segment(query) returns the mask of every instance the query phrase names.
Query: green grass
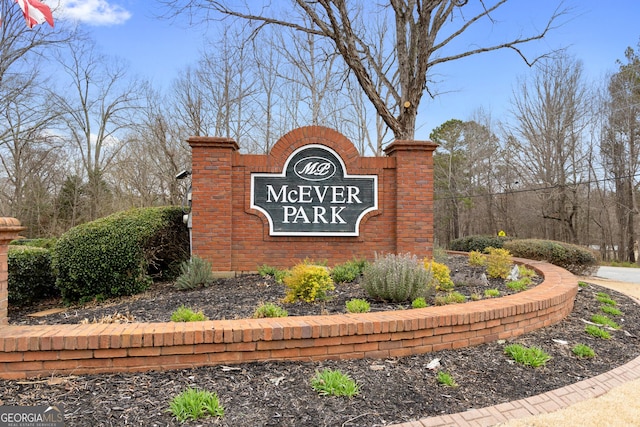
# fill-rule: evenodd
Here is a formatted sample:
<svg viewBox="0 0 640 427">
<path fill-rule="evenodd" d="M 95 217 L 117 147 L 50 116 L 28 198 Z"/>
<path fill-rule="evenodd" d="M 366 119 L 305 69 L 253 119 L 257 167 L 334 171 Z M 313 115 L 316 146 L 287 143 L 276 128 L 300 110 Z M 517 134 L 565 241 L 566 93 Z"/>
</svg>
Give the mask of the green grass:
<svg viewBox="0 0 640 427">
<path fill-rule="evenodd" d="M 439 384 L 450 387 L 458 387 L 458 385 L 453 377 L 448 373 L 443 371 L 439 371 L 437 374 L 437 380 Z"/>
<path fill-rule="evenodd" d="M 332 370 L 327 368 L 320 372 L 316 372 L 315 376 L 312 378 L 311 383 L 312 388 L 321 395 L 326 396 L 344 396 L 351 397 L 359 393 L 359 387 L 355 381 L 351 379 L 348 375 L 344 374 L 337 370 Z"/>
<path fill-rule="evenodd" d="M 605 304 L 611 306 L 616 306 L 617 304 L 618 303 L 614 300 L 608 297 L 602 296 L 597 296 L 596 298 L 600 303 Z"/>
<path fill-rule="evenodd" d="M 171 317 L 171 321 L 176 322 L 183 322 L 204 321 L 209 319 L 204 315 L 201 311 L 195 312 L 191 309 L 184 306 L 181 306 L 172 313 Z"/>
<path fill-rule="evenodd" d="M 588 287 L 588 283 L 587 283 L 583 281 L 579 281 L 578 283 L 579 287 L 583 288 Z"/>
<path fill-rule="evenodd" d="M 550 360 L 552 356 L 550 356 L 540 348 L 535 346 L 529 347 L 525 347 L 519 344 L 512 344 L 504 347 L 504 352 L 514 360 L 522 365 L 536 368 L 541 366 L 545 366 L 546 362 Z"/>
<path fill-rule="evenodd" d="M 584 344 L 577 344 L 572 348 L 572 352 L 577 356 L 581 358 L 591 358 L 595 357 L 595 351 L 588 346 Z"/>
<path fill-rule="evenodd" d="M 594 337 L 604 339 L 610 339 L 611 337 L 610 333 L 596 326 L 592 325 L 588 325 L 585 329 L 585 332 Z"/>
<path fill-rule="evenodd" d="M 623 315 L 623 312 L 616 308 L 609 305 L 605 305 L 600 307 L 601 311 L 602 311 L 607 314 L 615 316 L 619 316 Z"/>
<path fill-rule="evenodd" d="M 204 390 L 189 388 L 171 400 L 168 411 L 174 415 L 179 422 L 183 423 L 190 419 L 195 420 L 208 416 L 222 417 L 224 414 L 224 409 L 220 404 L 217 394 Z"/>
<path fill-rule="evenodd" d="M 614 329 L 620 329 L 620 326 L 614 321 L 608 317 L 604 315 L 602 315 L 596 314 L 591 317 L 591 322 L 601 325 L 608 326 Z"/>
</svg>

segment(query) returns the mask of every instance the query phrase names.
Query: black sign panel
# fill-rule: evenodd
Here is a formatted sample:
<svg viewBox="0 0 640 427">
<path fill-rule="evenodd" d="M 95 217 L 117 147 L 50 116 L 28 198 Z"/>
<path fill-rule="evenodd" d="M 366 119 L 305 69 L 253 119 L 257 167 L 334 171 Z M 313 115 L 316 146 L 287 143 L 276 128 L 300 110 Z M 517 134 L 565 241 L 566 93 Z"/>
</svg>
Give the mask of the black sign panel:
<svg viewBox="0 0 640 427">
<path fill-rule="evenodd" d="M 365 214 L 378 208 L 377 175 L 347 175 L 344 163 L 338 154 L 327 146 L 313 144 L 304 146 L 292 153 L 285 164 L 283 172 L 279 174 L 254 173 L 251 177 L 251 207 L 264 213 L 270 223 L 270 235 L 277 236 L 357 236 L 359 232 L 359 223 Z"/>
</svg>

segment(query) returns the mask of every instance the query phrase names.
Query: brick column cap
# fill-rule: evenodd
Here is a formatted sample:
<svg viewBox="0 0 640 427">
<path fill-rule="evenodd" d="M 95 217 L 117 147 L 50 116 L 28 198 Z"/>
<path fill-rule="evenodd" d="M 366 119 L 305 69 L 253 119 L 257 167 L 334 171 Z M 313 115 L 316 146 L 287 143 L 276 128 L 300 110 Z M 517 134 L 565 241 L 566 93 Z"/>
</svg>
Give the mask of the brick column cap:
<svg viewBox="0 0 640 427">
<path fill-rule="evenodd" d="M 388 156 L 392 156 L 401 151 L 434 151 L 439 145 L 430 141 L 408 140 L 395 140 L 384 149 L 385 152 Z"/>
<path fill-rule="evenodd" d="M 0 217 L 0 230 L 7 231 L 16 231 L 16 232 L 25 230 L 25 227 L 21 226 L 20 222 L 17 219 L 9 217 Z"/>
<path fill-rule="evenodd" d="M 238 143 L 232 138 L 221 137 L 199 136 L 193 136 L 189 138 L 188 137 L 187 141 L 191 147 L 208 147 L 224 149 L 230 149 L 233 151 L 238 151 L 239 147 Z"/>
</svg>

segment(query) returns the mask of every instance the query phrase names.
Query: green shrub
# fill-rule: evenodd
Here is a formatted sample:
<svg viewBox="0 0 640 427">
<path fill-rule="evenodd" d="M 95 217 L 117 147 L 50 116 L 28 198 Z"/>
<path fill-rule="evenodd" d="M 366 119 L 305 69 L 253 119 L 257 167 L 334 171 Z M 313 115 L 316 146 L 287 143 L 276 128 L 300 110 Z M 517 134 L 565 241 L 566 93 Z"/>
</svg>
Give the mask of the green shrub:
<svg viewBox="0 0 640 427">
<path fill-rule="evenodd" d="M 342 396 L 351 397 L 359 393 L 359 385 L 347 375 L 337 370 L 325 369 L 323 371 L 317 372 L 311 381 L 311 387 L 321 395 Z"/>
<path fill-rule="evenodd" d="M 487 254 L 487 275 L 492 278 L 499 278 L 506 279 L 510 272 L 512 264 L 510 251 L 503 249 L 490 247 L 486 249 Z"/>
<path fill-rule="evenodd" d="M 183 423 L 190 419 L 197 420 L 208 415 L 218 417 L 224 416 L 224 408 L 220 403 L 217 394 L 208 391 L 189 388 L 170 401 L 169 411 L 179 422 Z"/>
<path fill-rule="evenodd" d="M 186 261 L 181 264 L 180 269 L 181 274 L 177 278 L 175 282 L 175 287 L 180 290 L 186 290 L 193 289 L 200 286 L 208 286 L 214 279 L 211 264 L 207 261 L 194 255 L 189 261 Z"/>
<path fill-rule="evenodd" d="M 499 249 L 503 248 L 504 244 L 512 239 L 511 237 L 503 236 L 495 236 L 476 235 L 472 236 L 467 236 L 453 240 L 450 244 L 450 250 L 469 252 L 473 251 L 484 252 L 486 248 L 491 247 Z"/>
<path fill-rule="evenodd" d="M 346 302 L 346 308 L 349 313 L 365 313 L 370 311 L 370 304 L 366 300 L 360 299 L 352 299 Z"/>
<path fill-rule="evenodd" d="M 204 321 L 209 319 L 204 315 L 202 311 L 195 312 L 191 309 L 186 307 L 183 305 L 174 311 L 171 316 L 171 322 L 185 322 Z"/>
<path fill-rule="evenodd" d="M 287 317 L 288 313 L 286 309 L 284 309 L 273 303 L 263 303 L 257 307 L 253 314 L 253 318 L 266 318 Z"/>
<path fill-rule="evenodd" d="M 470 253 L 469 251 L 468 261 L 469 265 L 476 267 L 486 267 L 487 263 L 487 258 L 485 254 L 478 251 L 471 251 Z"/>
<path fill-rule="evenodd" d="M 424 264 L 425 268 L 431 273 L 431 285 L 435 287 L 436 291 L 449 291 L 453 290 L 455 285 L 450 276 L 450 269 L 445 264 L 439 263 L 435 261 L 430 261 L 425 259 Z"/>
<path fill-rule="evenodd" d="M 376 260 L 367 266 L 363 274 L 362 285 L 369 295 L 373 298 L 397 303 L 411 301 L 418 297 L 426 297 L 435 291 L 431 284 L 431 274 L 417 258 L 409 254 L 388 254 L 382 257 L 376 256 Z"/>
<path fill-rule="evenodd" d="M 366 266 L 366 260 L 353 260 L 345 263 L 334 266 L 331 272 L 332 279 L 337 283 L 352 282 L 362 274 Z"/>
<path fill-rule="evenodd" d="M 589 276 L 593 274 L 599 266 L 598 258 L 595 253 L 585 247 L 556 241 L 531 239 L 524 239 L 522 240 L 513 240 L 505 243 L 504 248 L 509 250 L 513 256 L 534 260 L 542 260 L 566 269 L 574 274 L 582 276 Z"/>
<path fill-rule="evenodd" d="M 60 292 L 55 285 L 56 279 L 51 266 L 51 251 L 47 249 L 39 247 L 27 245 L 10 245 L 8 252 L 8 303 L 17 306 L 27 305 L 42 299 L 59 296 Z"/>
<path fill-rule="evenodd" d="M 428 306 L 428 305 L 424 297 L 418 297 L 412 301 L 412 308 L 416 309 L 420 308 L 424 308 Z"/>
<path fill-rule="evenodd" d="M 187 229 L 182 222 L 182 210 L 178 207 L 161 207 L 136 209 L 117 213 L 73 228 L 58 239 L 54 252 L 53 265 L 57 275 L 57 284 L 65 301 L 74 302 L 83 299 L 90 299 L 98 295 L 106 297 L 135 294 L 147 289 L 152 280 L 151 276 L 157 277 L 175 275 L 177 268 L 189 255 L 189 242 Z"/>
<path fill-rule="evenodd" d="M 292 268 L 290 274 L 283 279 L 284 283 L 287 288 L 287 294 L 285 298 L 285 302 L 292 303 L 300 300 L 312 303 L 316 301 L 322 301 L 328 298 L 327 292 L 333 291 L 335 287 L 330 275 L 325 267 L 303 263 L 297 265 Z"/>
</svg>

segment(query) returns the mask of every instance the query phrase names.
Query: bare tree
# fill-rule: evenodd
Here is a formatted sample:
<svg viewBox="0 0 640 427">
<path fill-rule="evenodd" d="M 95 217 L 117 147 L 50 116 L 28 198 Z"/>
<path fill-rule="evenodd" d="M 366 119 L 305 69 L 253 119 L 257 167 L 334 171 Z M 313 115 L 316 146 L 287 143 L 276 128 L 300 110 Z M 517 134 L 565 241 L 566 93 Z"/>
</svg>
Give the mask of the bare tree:
<svg viewBox="0 0 640 427">
<path fill-rule="evenodd" d="M 93 42 L 87 41 L 75 45 L 59 57 L 59 62 L 68 79 L 71 90 L 55 91 L 50 94 L 65 123 L 65 131 L 78 151 L 87 177 L 90 202 L 89 217 L 94 219 L 109 211 L 108 203 L 109 193 L 104 174 L 124 145 L 121 138 L 132 123 L 132 118 L 138 106 L 139 96 L 139 89 L 135 81 L 127 79 L 125 66 L 116 58 L 108 58 L 99 54 Z"/>
<path fill-rule="evenodd" d="M 508 0 L 482 1 L 479 7 L 474 2 L 468 5 L 466 0 L 390 0 L 387 5 L 376 3 L 363 4 L 344 0 L 292 0 L 293 7 L 285 11 L 279 10 L 270 2 L 252 1 L 251 5 L 237 6 L 237 2 L 212 0 L 162 0 L 176 12 L 188 12 L 199 13 L 203 10 L 213 15 L 205 15 L 205 19 L 231 16 L 257 24 L 257 30 L 265 25 L 275 25 L 328 39 L 333 45 L 359 83 L 362 89 L 388 127 L 393 131 L 396 139 L 414 139 L 418 109 L 424 93 L 429 91 L 429 75 L 435 66 L 472 55 L 504 49 L 511 49 L 519 55 L 530 65 L 539 58 L 528 59 L 521 47 L 530 42 L 543 38 L 556 24 L 565 11 L 557 8 L 540 31 L 528 36 L 517 36 L 506 41 L 456 50 L 455 46 L 461 35 L 485 20 L 497 25 L 492 19 L 493 13 L 507 3 Z M 393 52 L 393 66 L 382 68 L 372 51 L 368 30 L 371 16 L 390 12 L 396 27 L 388 33 L 392 39 L 384 45 Z"/>
<path fill-rule="evenodd" d="M 532 189 L 541 189 L 537 193 L 541 218 L 560 224 L 561 228 L 557 230 L 545 221 L 546 228 L 545 237 L 578 243 L 578 222 L 581 203 L 577 185 L 585 177 L 587 169 L 586 152 L 584 141 L 591 111 L 586 85 L 582 76 L 582 66 L 580 62 L 565 56 L 561 56 L 556 59 L 543 61 L 531 81 L 524 81 L 512 99 L 514 116 L 516 121 L 512 130 L 513 154 L 516 160 L 521 182 Z"/>
<path fill-rule="evenodd" d="M 608 87 L 609 97 L 607 120 L 602 136 L 601 151 L 605 160 L 606 170 L 613 179 L 616 205 L 616 215 L 618 226 L 618 259 L 633 262 L 637 261 L 634 248 L 637 244 L 636 220 L 638 209 L 635 195 L 638 190 L 640 169 L 640 54 L 629 47 L 625 53 L 626 63 L 619 61 L 619 70 L 610 79 Z"/>
</svg>

